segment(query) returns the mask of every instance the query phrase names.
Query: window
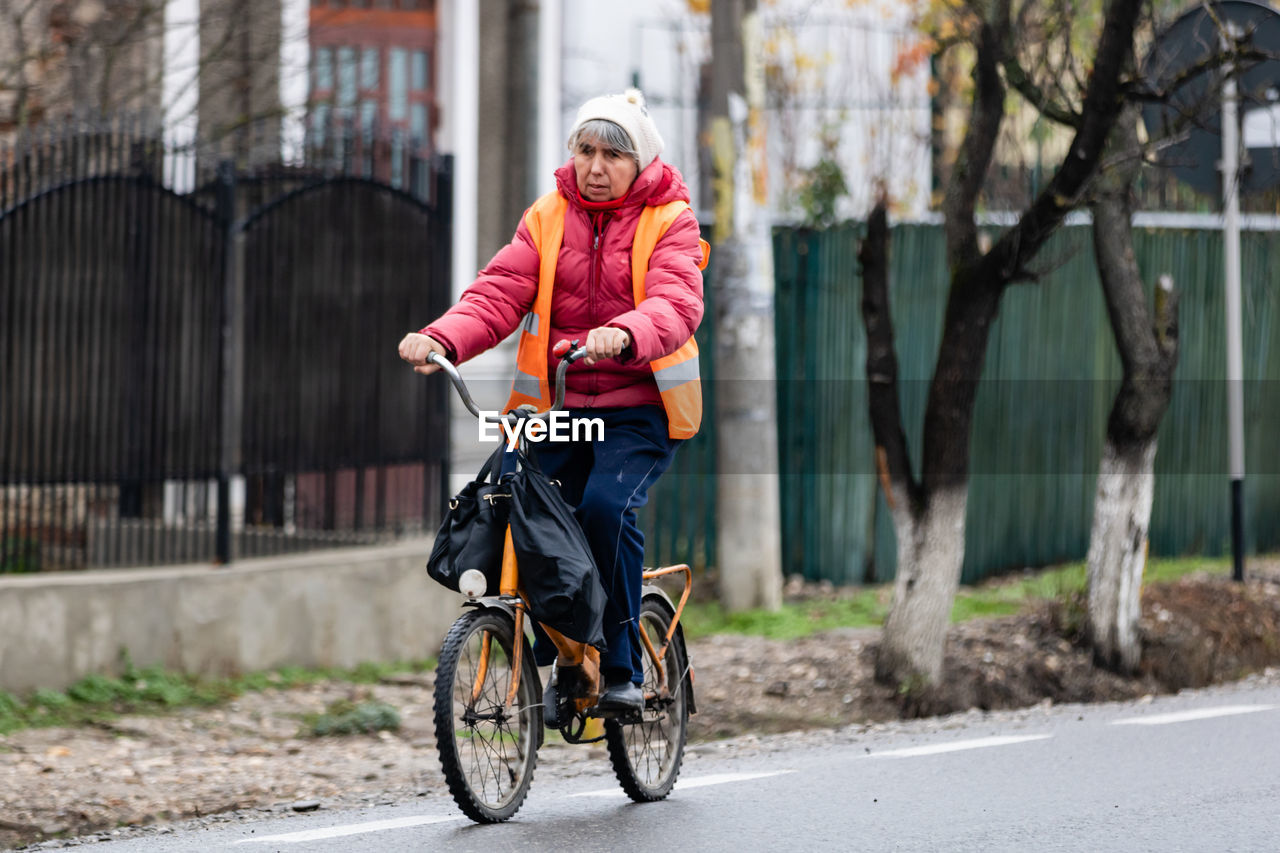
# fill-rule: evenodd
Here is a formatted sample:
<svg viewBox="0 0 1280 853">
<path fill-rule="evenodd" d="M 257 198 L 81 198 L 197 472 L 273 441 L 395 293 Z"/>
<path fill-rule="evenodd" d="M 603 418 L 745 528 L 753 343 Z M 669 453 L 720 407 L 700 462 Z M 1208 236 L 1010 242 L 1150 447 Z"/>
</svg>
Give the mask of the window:
<svg viewBox="0 0 1280 853">
<path fill-rule="evenodd" d="M 314 87 L 317 92 L 333 90 L 332 52 L 331 48 L 320 48 L 315 51 L 314 70 Z"/>
<path fill-rule="evenodd" d="M 360 123 L 361 129 L 366 138 L 373 136 L 377 121 L 378 105 L 376 101 L 364 100 L 360 106 Z"/>
<path fill-rule="evenodd" d="M 312 117 L 311 133 L 312 147 L 321 148 L 325 145 L 329 118 L 329 107 L 326 103 L 316 104 Z"/>
<path fill-rule="evenodd" d="M 339 47 L 338 52 L 338 84 L 337 101 L 340 106 L 347 108 L 355 106 L 357 87 L 355 50 L 350 47 Z"/>
<path fill-rule="evenodd" d="M 410 131 L 411 141 L 416 145 L 421 144 L 426 141 L 427 131 L 427 109 L 425 105 L 420 103 L 414 103 L 411 108 L 411 114 Z"/>
<path fill-rule="evenodd" d="M 426 51 L 421 50 L 413 51 L 412 58 L 412 87 L 415 92 L 421 92 L 426 90 L 428 85 L 428 68 L 427 55 Z"/>
<path fill-rule="evenodd" d="M 407 106 L 407 94 L 408 58 L 406 50 L 399 48 L 391 48 L 389 56 L 389 68 L 388 115 L 390 120 L 394 122 L 402 121 L 406 118 Z"/>
<path fill-rule="evenodd" d="M 361 62 L 361 88 L 367 90 L 376 90 L 379 86 L 380 52 L 377 48 L 365 48 L 362 53 Z"/>
</svg>

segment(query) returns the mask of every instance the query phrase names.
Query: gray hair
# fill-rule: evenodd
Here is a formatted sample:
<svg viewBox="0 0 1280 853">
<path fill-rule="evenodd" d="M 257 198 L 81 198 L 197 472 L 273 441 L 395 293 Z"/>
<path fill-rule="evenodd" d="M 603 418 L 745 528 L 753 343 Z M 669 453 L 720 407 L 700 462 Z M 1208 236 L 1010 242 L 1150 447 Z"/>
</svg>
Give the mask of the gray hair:
<svg viewBox="0 0 1280 853">
<path fill-rule="evenodd" d="M 576 153 L 579 143 L 583 141 L 594 140 L 601 146 L 632 158 L 639 168 L 639 154 L 631 137 L 620 125 L 606 119 L 591 119 L 582 123 L 571 135 L 568 145 L 569 151 Z"/>
</svg>

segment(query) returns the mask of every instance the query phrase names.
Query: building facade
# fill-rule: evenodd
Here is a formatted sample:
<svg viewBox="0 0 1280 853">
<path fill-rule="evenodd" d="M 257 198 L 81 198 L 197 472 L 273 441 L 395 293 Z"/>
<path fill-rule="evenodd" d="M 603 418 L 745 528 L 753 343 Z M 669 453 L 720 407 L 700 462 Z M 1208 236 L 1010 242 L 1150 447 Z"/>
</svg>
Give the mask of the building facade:
<svg viewBox="0 0 1280 853">
<path fill-rule="evenodd" d="M 339 2 L 335 0 L 312 0 L 309 14 L 310 84 L 307 127 L 311 146 L 325 146 L 332 134 L 354 132 L 362 138 L 388 137 L 418 149 L 429 149 L 438 118 L 435 63 L 439 28 L 435 4 L 429 0 L 400 0 L 381 2 Z"/>
</svg>

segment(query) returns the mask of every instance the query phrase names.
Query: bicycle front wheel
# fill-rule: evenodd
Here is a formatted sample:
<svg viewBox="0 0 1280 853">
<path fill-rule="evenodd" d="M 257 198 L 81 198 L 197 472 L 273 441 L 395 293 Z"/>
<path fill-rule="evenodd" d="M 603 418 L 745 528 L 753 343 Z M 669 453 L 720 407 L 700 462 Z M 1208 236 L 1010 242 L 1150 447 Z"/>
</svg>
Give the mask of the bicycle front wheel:
<svg viewBox="0 0 1280 853">
<path fill-rule="evenodd" d="M 679 773 L 686 739 L 690 700 L 686 688 L 687 654 L 680 636 L 677 632 L 663 655 L 661 677 L 650 653 L 644 650 L 644 678 L 642 689 L 647 699 L 640 720 L 610 719 L 605 721 L 605 732 L 609 755 L 616 775 L 624 790 L 634 802 L 659 801 L 669 795 Z M 662 600 L 650 598 L 642 602 L 639 625 L 655 651 L 661 649 L 672 619 L 672 612 Z"/>
<path fill-rule="evenodd" d="M 440 761 L 451 794 L 466 815 L 479 823 L 507 821 L 522 805 L 532 781 L 541 722 L 537 675 L 526 647 L 523 651 L 520 681 L 514 703 L 506 703 L 514 673 L 515 643 L 525 639 L 515 637 L 513 620 L 508 614 L 494 610 L 473 610 L 459 618 L 446 636 L 439 658 L 434 695 L 434 722 Z"/>
</svg>

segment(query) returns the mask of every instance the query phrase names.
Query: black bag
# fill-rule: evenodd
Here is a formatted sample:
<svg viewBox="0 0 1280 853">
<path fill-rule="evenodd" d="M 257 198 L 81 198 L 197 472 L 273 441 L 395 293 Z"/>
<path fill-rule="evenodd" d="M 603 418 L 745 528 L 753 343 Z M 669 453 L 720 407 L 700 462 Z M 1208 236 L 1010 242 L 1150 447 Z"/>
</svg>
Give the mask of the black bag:
<svg viewBox="0 0 1280 853">
<path fill-rule="evenodd" d="M 533 617 L 571 639 L 591 644 L 604 652 L 605 644 L 602 632 L 603 615 L 607 600 L 589 545 L 572 509 L 562 496 L 559 486 L 543 474 L 531 457 L 521 453 L 522 469 L 503 481 L 510 484 L 511 503 L 509 520 L 521 581 Z"/>
<path fill-rule="evenodd" d="M 499 481 L 498 472 L 503 445 L 500 444 L 478 473 L 450 502 L 450 507 L 438 531 L 427 565 L 429 577 L 457 593 L 459 577 L 468 569 L 478 569 L 487 578 L 487 595 L 498 595 L 505 534 L 511 501 L 509 484 Z"/>
</svg>

